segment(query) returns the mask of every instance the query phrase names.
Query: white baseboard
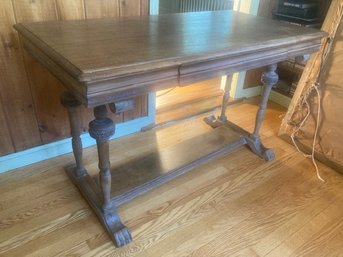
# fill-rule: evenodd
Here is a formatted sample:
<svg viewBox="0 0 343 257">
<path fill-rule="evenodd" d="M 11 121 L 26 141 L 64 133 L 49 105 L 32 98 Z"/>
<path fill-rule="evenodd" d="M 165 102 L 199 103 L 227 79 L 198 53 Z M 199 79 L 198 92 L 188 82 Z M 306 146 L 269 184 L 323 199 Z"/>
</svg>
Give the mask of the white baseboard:
<svg viewBox="0 0 343 257">
<path fill-rule="evenodd" d="M 246 88 L 248 89 L 243 89 L 238 93 L 240 94 L 236 94 L 236 98 L 241 98 L 245 97 L 247 98 L 261 95 L 262 90 L 262 86 L 255 86 L 257 87 Z"/>
<path fill-rule="evenodd" d="M 286 107 L 287 108 L 289 107 L 291 100 L 291 98 L 277 92 L 273 90 L 272 90 L 270 94 L 269 100 L 270 100 L 279 104 L 282 106 Z"/>
</svg>

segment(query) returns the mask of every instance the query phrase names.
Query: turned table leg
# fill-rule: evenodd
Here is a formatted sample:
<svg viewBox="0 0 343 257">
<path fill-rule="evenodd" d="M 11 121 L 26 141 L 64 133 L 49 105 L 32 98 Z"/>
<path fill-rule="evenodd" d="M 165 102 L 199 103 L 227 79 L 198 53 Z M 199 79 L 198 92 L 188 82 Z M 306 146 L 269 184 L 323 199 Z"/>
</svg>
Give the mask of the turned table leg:
<svg viewBox="0 0 343 257">
<path fill-rule="evenodd" d="M 262 74 L 261 80 L 263 84 L 263 91 L 262 96 L 259 107 L 256 117 L 254 130 L 250 137 L 246 138 L 248 144 L 253 152 L 266 160 L 273 160 L 275 157 L 274 151 L 263 146 L 261 142 L 259 132 L 261 128 L 265 113 L 269 96 L 272 88 L 278 81 L 278 74 L 275 72 L 278 65 L 274 64 L 268 66 L 267 71 Z"/>
<path fill-rule="evenodd" d="M 229 97 L 230 99 L 230 94 L 232 79 L 232 75 L 228 75 L 225 84 L 223 97 L 222 100 L 221 112 L 220 116 L 216 117 L 213 115 L 204 118 L 204 121 L 209 125 L 214 128 L 218 127 L 222 125 L 226 122 L 227 122 L 226 110 L 228 105 Z"/>
<path fill-rule="evenodd" d="M 278 65 L 274 64 L 269 66 L 268 65 L 268 70 L 262 74 L 261 80 L 264 86 L 263 87 L 262 99 L 261 99 L 258 111 L 256 116 L 255 125 L 254 131 L 252 135 L 257 137 L 258 135 L 259 137 L 259 132 L 263 121 L 267 104 L 272 87 L 277 83 L 279 78 L 277 73 L 275 72 Z"/>
<path fill-rule="evenodd" d="M 232 80 L 232 75 L 229 76 L 228 75 L 225 84 L 223 97 L 222 102 L 221 113 L 219 117 L 218 118 L 220 121 L 225 122 L 227 121 L 226 111 L 228 103 L 230 97 L 230 93 Z"/>
<path fill-rule="evenodd" d="M 75 160 L 76 163 L 75 174 L 76 177 L 81 177 L 87 175 L 87 172 L 83 164 L 83 157 L 82 142 L 80 136 L 81 133 L 80 128 L 79 114 L 78 112 L 81 104 L 72 94 L 68 92 L 64 92 L 61 96 L 61 102 L 63 106 L 67 109 L 68 113 L 69 120 L 72 139 L 72 147 Z"/>
<path fill-rule="evenodd" d="M 89 130 L 90 136 L 96 139 L 98 152 L 99 164 L 100 174 L 99 172 L 100 179 L 100 183 L 102 191 L 103 203 L 102 207 L 104 212 L 105 212 L 111 208 L 110 200 L 111 188 L 111 175 L 110 171 L 109 150 L 109 145 L 108 141 L 111 136 L 115 133 L 115 126 L 112 120 L 107 117 L 107 109 L 105 105 L 94 107 L 94 113 L 95 119 L 89 123 Z"/>
<path fill-rule="evenodd" d="M 94 113 L 95 119 L 89 123 L 89 134 L 96 140 L 98 153 L 100 174 L 99 172 L 100 179 L 100 183 L 102 194 L 102 214 L 103 221 L 109 233 L 117 247 L 120 247 L 129 243 L 133 240 L 128 229 L 123 225 L 115 208 L 111 203 L 111 177 L 109 155 L 109 139 L 115 132 L 115 125 L 111 119 L 107 117 L 107 109 L 105 105 L 102 105 L 94 108 Z"/>
</svg>

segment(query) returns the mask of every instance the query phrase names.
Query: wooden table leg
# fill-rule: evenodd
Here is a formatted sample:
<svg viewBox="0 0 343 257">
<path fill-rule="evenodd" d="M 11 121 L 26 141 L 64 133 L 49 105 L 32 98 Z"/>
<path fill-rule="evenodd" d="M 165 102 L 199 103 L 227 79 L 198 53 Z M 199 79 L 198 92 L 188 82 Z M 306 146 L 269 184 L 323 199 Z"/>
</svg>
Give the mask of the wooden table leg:
<svg viewBox="0 0 343 257">
<path fill-rule="evenodd" d="M 100 174 L 99 172 L 100 179 L 100 183 L 102 194 L 102 216 L 105 226 L 117 247 L 120 247 L 129 243 L 133 240 L 128 229 L 123 225 L 115 208 L 111 203 L 111 177 L 109 155 L 109 139 L 115 132 L 115 125 L 111 119 L 107 117 L 107 109 L 105 105 L 102 105 L 94 108 L 94 113 L 95 119 L 89 123 L 89 130 L 90 136 L 96 139 L 98 153 Z"/>
<path fill-rule="evenodd" d="M 230 94 L 232 79 L 232 75 L 228 75 L 226 81 L 224 89 L 224 92 L 222 101 L 221 112 L 220 116 L 216 117 L 213 115 L 209 116 L 204 118 L 204 121 L 209 125 L 214 128 L 221 126 L 226 122 L 227 122 L 226 110 L 228 105 L 229 97 L 230 99 Z"/>
<path fill-rule="evenodd" d="M 248 137 L 246 137 L 247 143 L 253 152 L 268 161 L 274 159 L 275 157 L 274 151 L 263 146 L 261 142 L 259 132 L 262 125 L 269 96 L 272 88 L 278 81 L 278 74 L 275 72 L 278 65 L 274 64 L 273 65 L 269 65 L 267 71 L 262 74 L 261 80 L 264 86 L 262 96 L 257 114 L 256 116 L 254 132 Z"/>
<path fill-rule="evenodd" d="M 75 172 L 75 176 L 78 177 L 86 176 L 87 172 L 84 166 L 83 161 L 83 151 L 82 142 L 80 136 L 81 133 L 80 128 L 79 114 L 78 112 L 81 104 L 72 94 L 68 92 L 64 92 L 61 96 L 61 102 L 63 106 L 67 109 L 68 113 L 72 139 L 72 147 L 75 160 L 76 164 Z"/>
<path fill-rule="evenodd" d="M 222 102 L 221 113 L 219 117 L 216 119 L 218 119 L 222 122 L 226 122 L 227 120 L 226 111 L 228 103 L 230 97 L 230 93 L 232 80 L 232 75 L 228 75 L 226 80 Z"/>
</svg>

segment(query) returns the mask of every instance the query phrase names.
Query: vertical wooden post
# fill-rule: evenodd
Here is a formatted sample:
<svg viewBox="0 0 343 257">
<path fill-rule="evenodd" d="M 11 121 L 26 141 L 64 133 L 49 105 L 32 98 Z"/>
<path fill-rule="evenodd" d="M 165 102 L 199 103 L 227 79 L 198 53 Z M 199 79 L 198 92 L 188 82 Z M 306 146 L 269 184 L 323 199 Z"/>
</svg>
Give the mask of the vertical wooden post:
<svg viewBox="0 0 343 257">
<path fill-rule="evenodd" d="M 221 113 L 219 117 L 218 117 L 220 121 L 225 122 L 227 121 L 226 112 L 227 107 L 230 96 L 231 85 L 232 81 L 232 75 L 228 75 L 226 79 L 224 90 L 224 93 L 222 102 Z"/>
<path fill-rule="evenodd" d="M 265 113 L 269 96 L 272 88 L 278 81 L 278 76 L 276 72 L 277 64 L 272 64 L 274 65 L 269 65 L 267 71 L 262 74 L 261 80 L 264 85 L 263 90 L 262 97 L 256 117 L 254 130 L 252 134 L 244 137 L 248 145 L 253 152 L 259 156 L 267 161 L 271 161 L 275 158 L 275 154 L 273 149 L 267 148 L 262 144 L 259 133 L 261 128 Z"/>
<path fill-rule="evenodd" d="M 252 135 L 254 137 L 259 137 L 259 132 L 263 121 L 268 100 L 272 87 L 277 83 L 279 78 L 277 73 L 275 72 L 277 67 L 277 64 L 272 64 L 274 65 L 269 65 L 267 71 L 262 74 L 261 80 L 264 86 L 263 89 L 262 98 L 260 102 L 259 108 L 256 116 L 255 125 L 254 131 Z"/>
<path fill-rule="evenodd" d="M 84 166 L 83 161 L 83 155 L 82 142 L 80 136 L 81 133 L 80 128 L 80 124 L 79 115 L 78 111 L 81 104 L 72 94 L 68 92 L 64 92 L 61 96 L 61 102 L 63 106 L 67 109 L 68 113 L 69 120 L 72 139 L 72 147 L 75 160 L 76 163 L 75 176 L 79 177 L 87 175 L 87 172 Z"/>
<path fill-rule="evenodd" d="M 77 114 L 77 108 L 79 104 L 71 94 L 66 93 L 61 97 L 63 105 L 68 108 L 73 138 L 73 145 L 74 153 L 77 165 L 77 174 L 81 174 L 85 178 L 74 179 L 79 176 L 68 173 L 76 185 L 78 185 L 81 191 L 86 197 L 98 216 L 117 247 L 124 246 L 132 241 L 132 237 L 130 232 L 127 227 L 123 225 L 119 215 L 116 210 L 116 206 L 112 206 L 111 201 L 111 179 L 109 155 L 109 139 L 115 132 L 115 124 L 111 119 L 107 117 L 107 109 L 105 105 L 98 106 L 94 108 L 94 113 L 95 119 L 89 123 L 89 132 L 90 136 L 96 139 L 98 152 L 100 185 L 102 192 L 102 205 L 99 207 L 98 199 L 89 194 L 88 189 L 84 190 L 83 186 L 87 186 L 88 175 L 82 164 L 82 147 L 79 135 L 80 135 L 79 122 Z M 116 108 L 115 104 L 111 104 L 111 111 L 115 112 Z M 82 170 L 83 167 L 84 173 L 78 171 Z"/>
<path fill-rule="evenodd" d="M 110 171 L 109 150 L 109 145 L 108 141 L 111 136 L 115 133 L 115 125 L 111 119 L 107 117 L 107 109 L 105 105 L 101 105 L 94 108 L 94 113 L 95 119 L 89 123 L 89 132 L 90 136 L 96 139 L 98 152 L 99 164 L 100 174 L 99 172 L 100 179 L 100 183 L 102 191 L 103 197 L 103 203 L 102 208 L 104 213 L 110 211 L 111 207 L 111 175 Z"/>
</svg>

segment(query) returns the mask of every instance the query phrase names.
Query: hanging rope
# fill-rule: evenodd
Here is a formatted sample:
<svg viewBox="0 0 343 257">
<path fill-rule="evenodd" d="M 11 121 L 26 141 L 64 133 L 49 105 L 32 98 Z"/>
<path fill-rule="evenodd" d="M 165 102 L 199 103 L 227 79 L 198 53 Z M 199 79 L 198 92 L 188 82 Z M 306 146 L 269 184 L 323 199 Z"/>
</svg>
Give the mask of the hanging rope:
<svg viewBox="0 0 343 257">
<path fill-rule="evenodd" d="M 318 166 L 315 160 L 314 153 L 315 155 L 315 148 L 317 137 L 319 127 L 319 123 L 321 115 L 321 97 L 319 89 L 319 83 L 316 83 L 309 88 L 308 88 L 304 95 L 302 102 L 303 106 L 305 104 L 307 111 L 306 115 L 300 123 L 299 126 L 294 129 L 291 135 L 291 137 L 292 141 L 298 152 L 302 153 L 306 158 L 310 158 L 316 170 L 317 175 L 318 179 L 324 182 L 326 181 L 320 176 L 320 175 Z M 310 95 L 314 90 L 317 94 L 318 102 L 318 106 L 316 122 L 316 126 L 312 143 L 312 149 L 311 154 L 307 154 L 300 150 L 295 140 L 295 136 L 304 125 L 311 113 L 309 104 L 308 99 Z"/>
<path fill-rule="evenodd" d="M 306 158 L 310 158 L 315 168 L 318 179 L 324 182 L 326 181 L 321 177 L 318 166 L 315 160 L 315 149 L 317 138 L 319 127 L 321 116 L 321 101 L 320 86 L 319 79 L 322 72 L 324 66 L 327 60 L 328 55 L 331 49 L 332 41 L 330 38 L 327 38 L 321 58 L 320 68 L 318 74 L 316 78 L 316 82 L 309 87 L 304 93 L 300 102 L 300 111 L 305 105 L 306 110 L 306 114 L 297 127 L 295 127 L 291 135 L 291 139 L 298 152 L 302 153 Z M 308 100 L 310 96 L 313 91 L 315 91 L 318 101 L 318 106 L 316 120 L 316 125 L 312 142 L 312 149 L 311 154 L 307 154 L 300 150 L 295 140 L 297 134 L 306 122 L 311 113 L 311 109 Z"/>
</svg>

